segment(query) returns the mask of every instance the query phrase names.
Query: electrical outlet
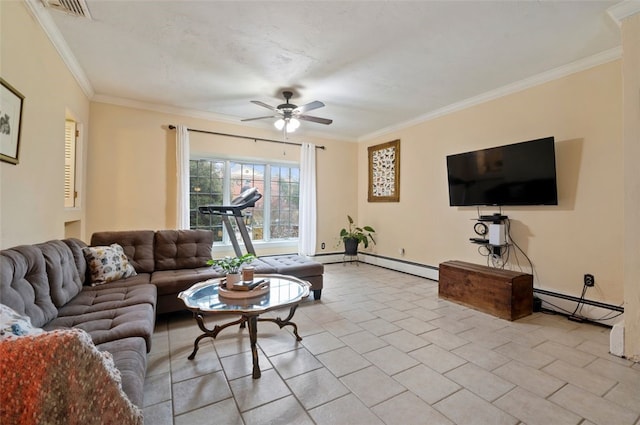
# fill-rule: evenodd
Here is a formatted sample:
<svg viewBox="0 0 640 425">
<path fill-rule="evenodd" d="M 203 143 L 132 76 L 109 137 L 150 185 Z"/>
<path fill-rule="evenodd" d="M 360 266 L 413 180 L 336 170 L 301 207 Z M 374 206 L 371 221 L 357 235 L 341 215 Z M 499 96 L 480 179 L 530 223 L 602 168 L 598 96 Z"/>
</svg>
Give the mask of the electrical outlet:
<svg viewBox="0 0 640 425">
<path fill-rule="evenodd" d="M 322 242 L 321 245 L 321 249 L 323 249 L 324 250 L 326 246 L 324 242 Z"/>
<path fill-rule="evenodd" d="M 588 287 L 593 287 L 595 284 L 595 280 L 594 275 L 590 274 L 585 274 L 584 277 L 584 285 Z"/>
</svg>

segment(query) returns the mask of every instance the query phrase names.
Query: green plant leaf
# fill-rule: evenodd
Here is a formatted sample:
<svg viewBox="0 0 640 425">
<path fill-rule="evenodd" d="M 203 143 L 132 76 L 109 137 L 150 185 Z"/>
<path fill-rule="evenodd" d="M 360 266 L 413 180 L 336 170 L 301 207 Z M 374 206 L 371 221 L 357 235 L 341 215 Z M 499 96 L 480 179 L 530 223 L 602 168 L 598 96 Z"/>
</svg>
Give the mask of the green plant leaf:
<svg viewBox="0 0 640 425">
<path fill-rule="evenodd" d="M 245 263 L 251 262 L 255 257 L 253 254 L 248 253 L 238 257 L 229 257 L 229 256 L 219 259 L 212 259 L 207 261 L 207 265 L 216 266 L 221 268 L 227 273 L 238 273 L 241 266 Z"/>
<path fill-rule="evenodd" d="M 340 238 L 343 242 L 348 239 L 354 239 L 363 244 L 366 249 L 369 245 L 369 241 L 376 245 L 376 242 L 372 235 L 376 231 L 370 226 L 366 226 L 360 227 L 354 224 L 354 222 L 351 216 L 347 215 L 349 225 L 348 230 L 344 228 L 340 230 Z"/>
</svg>

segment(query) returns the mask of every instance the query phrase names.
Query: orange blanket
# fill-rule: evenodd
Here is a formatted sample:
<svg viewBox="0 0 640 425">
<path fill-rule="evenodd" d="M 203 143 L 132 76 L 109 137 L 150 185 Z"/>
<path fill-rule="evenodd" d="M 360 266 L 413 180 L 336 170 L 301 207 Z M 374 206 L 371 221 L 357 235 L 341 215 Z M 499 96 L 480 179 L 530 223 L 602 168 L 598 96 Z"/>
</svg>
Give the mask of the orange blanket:
<svg viewBox="0 0 640 425">
<path fill-rule="evenodd" d="M 115 368 L 111 355 L 98 351 L 85 331 L 76 329 L 47 332 L 39 335 L 18 337 L 0 341 L 0 423 L 16 425 L 47 424 L 92 424 L 143 425 L 142 414 L 139 408 L 131 403 L 121 388 L 119 371 Z"/>
</svg>

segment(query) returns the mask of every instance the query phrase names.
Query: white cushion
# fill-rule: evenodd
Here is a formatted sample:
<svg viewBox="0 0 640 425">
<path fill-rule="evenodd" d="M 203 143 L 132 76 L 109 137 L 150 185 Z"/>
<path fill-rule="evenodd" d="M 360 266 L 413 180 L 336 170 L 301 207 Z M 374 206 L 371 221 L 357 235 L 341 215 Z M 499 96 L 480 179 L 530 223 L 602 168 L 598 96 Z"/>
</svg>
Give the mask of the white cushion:
<svg viewBox="0 0 640 425">
<path fill-rule="evenodd" d="M 122 247 L 118 244 L 113 244 L 108 246 L 85 247 L 83 250 L 90 273 L 90 280 L 91 286 L 95 286 L 132 276 L 137 274 L 134 268 L 130 263 L 127 258 Z"/>
</svg>

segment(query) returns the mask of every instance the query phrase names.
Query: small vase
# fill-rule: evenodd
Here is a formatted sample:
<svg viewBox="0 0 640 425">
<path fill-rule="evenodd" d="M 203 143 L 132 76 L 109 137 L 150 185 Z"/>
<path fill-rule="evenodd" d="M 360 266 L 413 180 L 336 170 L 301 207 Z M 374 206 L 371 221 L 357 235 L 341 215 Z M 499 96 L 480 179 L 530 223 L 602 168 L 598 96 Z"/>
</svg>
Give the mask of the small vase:
<svg viewBox="0 0 640 425">
<path fill-rule="evenodd" d="M 230 273 L 226 275 L 226 284 L 228 289 L 230 289 L 236 284 L 240 283 L 242 280 L 242 275 L 239 273 Z"/>
</svg>

